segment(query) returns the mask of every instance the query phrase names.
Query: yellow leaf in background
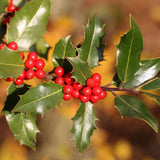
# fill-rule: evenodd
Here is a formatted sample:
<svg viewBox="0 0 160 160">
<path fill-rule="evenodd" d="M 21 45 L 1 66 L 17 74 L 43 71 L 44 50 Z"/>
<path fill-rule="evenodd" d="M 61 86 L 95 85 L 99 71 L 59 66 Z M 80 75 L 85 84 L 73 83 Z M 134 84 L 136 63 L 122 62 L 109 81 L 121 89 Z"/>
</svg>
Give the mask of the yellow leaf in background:
<svg viewBox="0 0 160 160">
<path fill-rule="evenodd" d="M 115 145 L 114 149 L 114 153 L 117 159 L 122 160 L 127 160 L 131 158 L 132 156 L 132 148 L 129 142 L 125 140 L 119 140 Z"/>
<path fill-rule="evenodd" d="M 49 25 L 48 30 L 49 30 L 44 36 L 45 41 L 52 47 L 54 47 L 56 43 L 61 39 L 59 38 L 62 38 L 72 33 L 73 31 L 74 33 L 75 27 L 75 23 L 73 19 L 71 17 L 67 16 L 61 16 L 63 17 L 58 17 L 58 18 L 54 20 L 54 22 Z"/>
<path fill-rule="evenodd" d="M 25 147 L 20 146 L 18 142 L 16 141 L 14 140 L 16 139 L 14 139 L 9 138 L 5 140 L 0 147 L 0 160 L 28 160 L 27 155 L 27 151 Z"/>
</svg>

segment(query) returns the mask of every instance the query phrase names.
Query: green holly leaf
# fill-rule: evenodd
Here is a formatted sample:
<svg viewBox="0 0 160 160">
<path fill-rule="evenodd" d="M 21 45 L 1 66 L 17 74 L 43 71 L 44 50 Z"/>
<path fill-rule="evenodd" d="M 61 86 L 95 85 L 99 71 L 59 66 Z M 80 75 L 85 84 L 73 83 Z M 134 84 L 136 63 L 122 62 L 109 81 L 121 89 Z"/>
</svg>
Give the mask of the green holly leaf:
<svg viewBox="0 0 160 160">
<path fill-rule="evenodd" d="M 158 132 L 158 124 L 157 120 L 149 111 L 142 101 L 134 97 L 126 95 L 122 95 L 115 98 L 115 106 L 118 110 L 120 112 L 121 116 L 127 116 L 143 120 L 144 121 L 152 127 L 155 132 Z"/>
<path fill-rule="evenodd" d="M 144 92 L 143 93 L 151 97 L 160 105 L 160 96 L 155 94 Z"/>
<path fill-rule="evenodd" d="M 13 0 L 13 4 L 17 6 L 23 1 L 27 2 L 25 1 L 27 0 Z"/>
<path fill-rule="evenodd" d="M 135 74 L 129 81 L 124 84 L 123 88 L 133 88 L 142 84 L 155 77 L 156 75 L 160 70 L 160 58 L 156 58 L 156 59 L 145 60 L 141 61 L 141 66 L 137 72 Z"/>
<path fill-rule="evenodd" d="M 73 66 L 73 70 L 72 75 L 75 79 L 76 81 L 82 84 L 85 84 L 87 79 L 91 77 L 91 73 L 90 69 L 88 65 L 89 64 L 81 60 L 79 56 L 75 57 L 67 57 L 67 58 L 72 65 Z"/>
<path fill-rule="evenodd" d="M 0 50 L 0 78 L 8 78 L 6 77 L 16 78 L 21 74 L 24 68 L 24 64 L 23 61 L 20 56 L 18 51 L 14 51 L 6 47 L 4 47 L 4 48 Z"/>
<path fill-rule="evenodd" d="M 81 47 L 82 48 L 78 48 L 78 52 L 81 59 L 89 64 L 89 67 L 92 68 L 99 65 L 99 57 L 103 57 L 104 56 L 98 54 L 103 54 L 99 49 L 101 46 L 101 41 L 104 35 L 104 30 L 103 32 L 104 27 L 105 26 L 101 24 L 98 19 L 97 16 L 94 16 L 88 23 L 86 27 L 85 28 L 85 38 Z"/>
<path fill-rule="evenodd" d="M 90 138 L 95 128 L 96 130 L 95 121 L 96 120 L 97 120 L 93 106 L 93 104 L 89 102 L 86 103 L 81 103 L 79 108 L 75 116 L 72 118 L 73 122 L 73 127 L 71 131 L 74 135 L 73 139 L 74 138 L 76 142 L 76 146 L 78 147 L 80 153 L 81 152 L 90 144 Z"/>
<path fill-rule="evenodd" d="M 131 79 L 140 66 L 140 55 L 143 49 L 143 41 L 141 32 L 135 21 L 134 21 L 132 17 L 130 17 L 131 28 L 129 32 L 122 37 L 120 42 L 119 45 L 115 46 L 117 47 L 117 70 L 119 79 L 123 82 L 125 82 Z"/>
<path fill-rule="evenodd" d="M 22 94 L 21 99 L 19 102 L 15 107 L 13 110 L 15 112 L 24 112 L 30 114 L 32 113 L 35 114 L 39 113 L 43 115 L 46 111 L 51 109 L 51 108 L 56 106 L 62 101 L 63 95 L 62 88 L 60 85 L 49 82 L 51 83 L 38 84 L 38 86 L 32 88 L 23 95 Z"/>
<path fill-rule="evenodd" d="M 5 116 L 9 126 L 15 138 L 16 139 L 20 142 L 21 146 L 22 144 L 26 145 L 35 150 L 35 145 L 36 135 L 39 131 L 36 124 L 36 116 L 34 115 L 27 115 L 24 113 L 13 113 L 5 112 Z"/>
<path fill-rule="evenodd" d="M 7 94 L 7 98 L 5 102 L 5 105 L 3 109 L 3 112 L 7 111 L 11 112 L 12 110 L 16 105 L 20 99 L 19 95 L 22 95 L 26 93 L 29 89 L 29 88 L 28 86 L 24 84 L 19 86 L 17 86 L 13 83 L 9 86 Z"/>
<path fill-rule="evenodd" d="M 50 1 L 48 0 L 32 0 L 24 5 L 17 13 L 16 11 L 14 16 L 7 27 L 7 31 L 6 38 L 7 43 L 11 41 L 13 41 L 17 42 L 19 49 L 23 51 L 26 50 L 28 51 L 32 45 L 33 46 L 36 42 L 37 40 L 41 38 L 46 31 L 46 27 L 48 22 L 48 18 L 50 13 Z M 33 35 L 34 32 L 34 37 Z"/>
<path fill-rule="evenodd" d="M 141 89 L 146 90 L 155 90 L 160 89 L 160 78 L 158 78 L 151 80 L 151 81 L 142 87 L 141 88 Z"/>
<path fill-rule="evenodd" d="M 37 41 L 36 46 L 36 51 L 37 51 L 39 56 L 41 57 L 45 57 L 43 58 L 47 59 L 48 53 L 48 51 L 50 48 L 49 44 L 45 42 L 47 41 L 44 40 L 44 38 L 41 38 Z"/>
<path fill-rule="evenodd" d="M 1 0 L 0 3 L 0 16 L 1 14 L 6 12 L 5 8 L 6 10 L 6 8 L 9 4 L 7 0 Z"/>
<path fill-rule="evenodd" d="M 72 68 L 71 64 L 70 64 L 66 58 L 67 57 L 74 57 L 76 56 L 76 52 L 72 45 L 70 40 L 70 36 L 67 36 L 67 37 L 60 39 L 60 41 L 56 44 L 52 57 L 52 61 L 55 67 L 62 66 L 65 70 L 69 71 L 68 70 L 70 71 Z"/>
</svg>

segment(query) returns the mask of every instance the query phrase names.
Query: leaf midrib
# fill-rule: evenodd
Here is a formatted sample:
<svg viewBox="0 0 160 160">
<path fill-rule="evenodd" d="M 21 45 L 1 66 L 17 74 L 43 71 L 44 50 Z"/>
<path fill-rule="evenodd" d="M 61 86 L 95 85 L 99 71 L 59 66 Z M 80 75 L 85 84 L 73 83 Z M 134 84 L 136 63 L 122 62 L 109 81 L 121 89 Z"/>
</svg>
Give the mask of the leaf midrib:
<svg viewBox="0 0 160 160">
<path fill-rule="evenodd" d="M 24 68 L 24 66 L 22 65 L 13 64 L 1 63 L 0 61 L 0 65 L 11 66 L 21 67 Z"/>
<path fill-rule="evenodd" d="M 130 46 L 128 56 L 129 54 L 127 61 L 125 73 L 124 78 L 124 83 L 126 81 L 127 77 L 128 70 L 129 64 L 131 53 L 131 49 L 133 44 L 134 34 L 134 29 L 132 33 L 131 45 Z"/>
<path fill-rule="evenodd" d="M 26 103 L 23 105 L 21 105 L 16 109 L 15 110 L 15 111 L 19 111 L 17 109 L 20 108 L 22 107 L 20 106 L 24 106 L 23 107 L 30 104 L 34 103 L 38 101 L 40 101 L 47 98 L 59 93 L 60 91 L 61 93 L 62 89 L 61 89 L 57 90 L 57 91 L 43 97 L 37 99 L 29 102 L 30 103 Z"/>
<path fill-rule="evenodd" d="M 116 97 L 118 98 L 124 103 L 136 112 L 144 117 L 145 120 L 146 118 L 146 116 L 140 113 L 137 109 L 133 107 L 119 96 L 120 97 Z M 150 122 L 150 121 L 149 120 L 149 122 Z"/>
<path fill-rule="evenodd" d="M 32 17 L 26 26 L 23 31 L 17 38 L 15 41 L 15 42 L 19 42 L 18 41 L 22 36 L 26 30 L 27 27 L 28 29 L 28 27 L 34 18 L 37 14 L 37 13 L 39 10 L 39 9 L 43 3 L 44 0 L 43 0 L 41 4 L 39 6 L 33 17 Z"/>
</svg>

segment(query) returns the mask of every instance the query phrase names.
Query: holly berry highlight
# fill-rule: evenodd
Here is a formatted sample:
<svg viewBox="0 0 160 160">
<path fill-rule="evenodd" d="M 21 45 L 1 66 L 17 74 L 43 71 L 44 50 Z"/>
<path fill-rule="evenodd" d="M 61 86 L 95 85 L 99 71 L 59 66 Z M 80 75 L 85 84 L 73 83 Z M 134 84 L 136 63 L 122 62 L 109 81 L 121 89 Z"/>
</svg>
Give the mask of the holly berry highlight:
<svg viewBox="0 0 160 160">
<path fill-rule="evenodd" d="M 64 96 L 63 94 L 63 99 L 67 101 L 71 99 L 71 97 L 75 98 L 76 99 L 81 99 L 79 100 L 83 103 L 85 103 L 89 101 L 93 103 L 95 103 L 99 101 L 101 99 L 105 98 L 107 95 L 106 91 L 105 91 L 100 87 L 101 81 L 101 76 L 99 73 L 95 73 L 86 81 L 86 85 L 81 85 L 80 83 L 76 82 L 74 78 L 73 78 L 71 72 L 65 73 L 64 69 L 60 66 L 55 68 L 54 72 L 56 75 L 55 83 L 60 85 L 63 86 L 63 90 Z"/>
</svg>

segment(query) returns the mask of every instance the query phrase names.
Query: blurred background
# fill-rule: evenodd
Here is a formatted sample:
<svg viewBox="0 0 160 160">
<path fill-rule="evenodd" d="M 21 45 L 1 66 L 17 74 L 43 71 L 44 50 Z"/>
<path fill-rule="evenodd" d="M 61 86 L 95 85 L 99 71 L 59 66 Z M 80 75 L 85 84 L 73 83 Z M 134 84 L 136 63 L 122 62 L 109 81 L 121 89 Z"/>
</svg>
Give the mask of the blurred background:
<svg viewBox="0 0 160 160">
<path fill-rule="evenodd" d="M 72 126 L 72 121 L 70 120 L 74 115 L 78 108 L 78 102 L 73 100 L 69 102 L 62 103 L 59 107 L 59 109 L 54 109 L 46 113 L 44 117 L 38 116 L 36 121 L 41 132 L 37 135 L 36 150 L 35 152 L 24 146 L 20 146 L 18 142 L 14 139 L 12 134 L 10 131 L 3 115 L 0 116 L 0 160 L 81 160 L 160 160 L 160 135 L 155 133 L 148 125 L 141 121 L 126 117 L 122 120 L 118 112 L 114 106 L 114 97 L 108 92 L 108 97 L 105 99 L 98 102 L 95 107 L 96 115 L 99 119 L 96 123 L 98 129 L 94 133 L 91 139 L 91 144 L 81 155 L 78 151 L 72 138 L 72 133 L 70 133 Z M 68 35 L 72 35 L 71 39 L 74 45 L 75 46 L 82 42 L 84 35 L 84 27 L 87 23 L 88 20 L 96 14 L 101 22 L 101 23 L 105 24 L 105 33 L 104 42 L 106 46 L 104 53 L 105 61 L 101 62 L 101 65 L 93 69 L 93 72 L 99 72 L 102 76 L 102 86 L 112 81 L 115 71 L 116 49 L 115 44 L 119 44 L 120 37 L 130 29 L 129 15 L 132 15 L 142 32 L 144 43 L 144 49 L 142 55 L 142 59 L 153 58 L 160 56 L 160 0 L 79 0 L 51 0 L 52 4 L 52 9 L 48 26 L 48 32 L 45 36 L 46 41 L 53 47 L 59 40 L 59 39 Z M 156 118 L 160 121 L 160 109 L 157 104 L 147 97 L 141 97 L 144 101 L 144 102 Z M 2 89 L 2 83 L 0 83 L 0 99 L 3 100 L 5 96 Z"/>
</svg>

